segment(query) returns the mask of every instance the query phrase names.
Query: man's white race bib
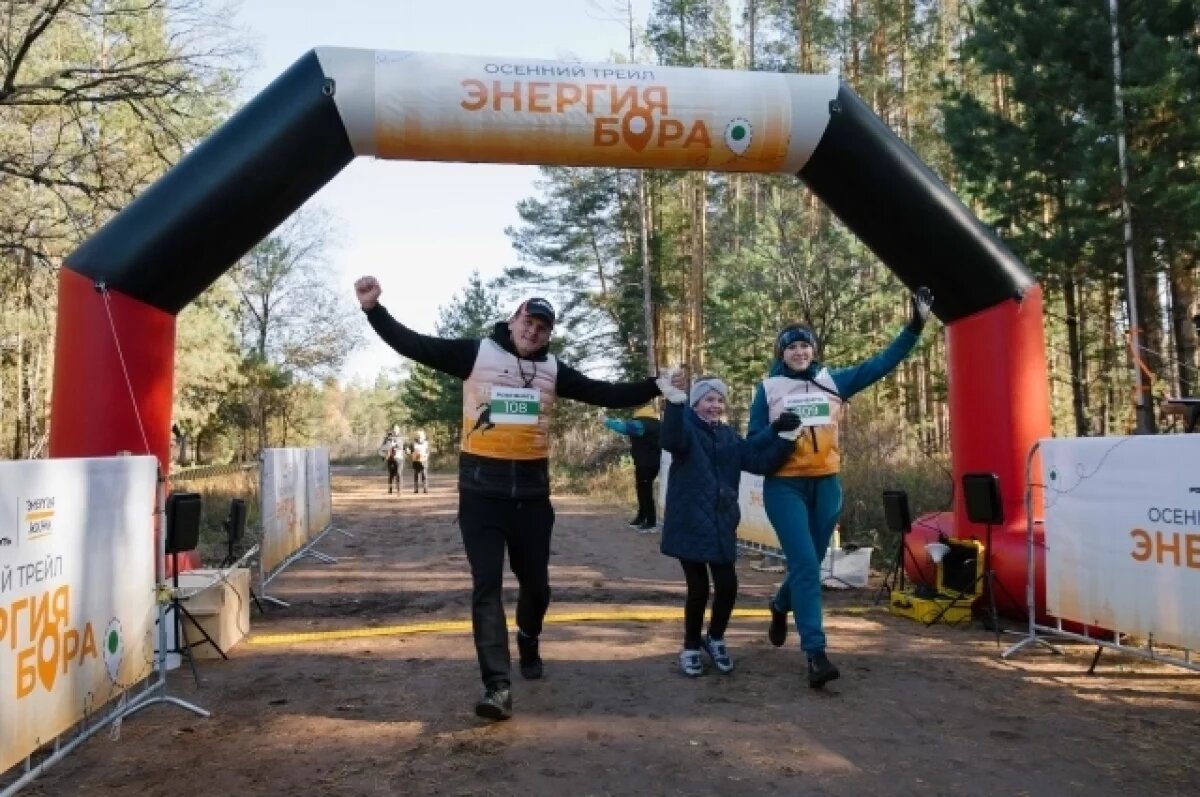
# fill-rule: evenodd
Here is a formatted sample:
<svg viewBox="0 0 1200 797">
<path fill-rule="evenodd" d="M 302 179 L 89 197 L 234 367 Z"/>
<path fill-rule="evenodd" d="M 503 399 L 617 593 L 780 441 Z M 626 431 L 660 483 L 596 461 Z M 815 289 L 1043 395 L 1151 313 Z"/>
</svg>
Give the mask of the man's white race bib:
<svg viewBox="0 0 1200 797">
<path fill-rule="evenodd" d="M 490 409 L 490 421 L 495 424 L 526 425 L 537 425 L 540 406 L 540 391 L 535 388 L 522 388 L 493 386 L 491 390 Z"/>
<path fill-rule="evenodd" d="M 784 400 L 784 409 L 793 412 L 799 416 L 803 427 L 827 425 L 833 423 L 832 410 L 832 404 L 828 395 L 822 392 L 789 395 Z"/>
</svg>

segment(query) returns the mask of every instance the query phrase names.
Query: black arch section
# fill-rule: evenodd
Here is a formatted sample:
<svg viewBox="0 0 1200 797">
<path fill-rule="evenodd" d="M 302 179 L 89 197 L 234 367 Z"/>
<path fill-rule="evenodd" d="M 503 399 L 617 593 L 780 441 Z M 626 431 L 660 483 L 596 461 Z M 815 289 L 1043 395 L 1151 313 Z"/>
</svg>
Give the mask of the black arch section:
<svg viewBox="0 0 1200 797">
<path fill-rule="evenodd" d="M 346 166 L 355 157 L 333 98 L 335 87 L 323 71 L 314 51 L 306 54 L 67 258 L 67 267 L 152 306 L 175 315 Z"/>
<path fill-rule="evenodd" d="M 927 285 L 936 296 L 934 311 L 941 320 L 948 323 L 1012 299 L 1019 300 L 1036 281 L 1026 267 L 844 83 L 830 106 L 830 122 L 812 156 L 797 176 L 911 289 Z"/>
</svg>

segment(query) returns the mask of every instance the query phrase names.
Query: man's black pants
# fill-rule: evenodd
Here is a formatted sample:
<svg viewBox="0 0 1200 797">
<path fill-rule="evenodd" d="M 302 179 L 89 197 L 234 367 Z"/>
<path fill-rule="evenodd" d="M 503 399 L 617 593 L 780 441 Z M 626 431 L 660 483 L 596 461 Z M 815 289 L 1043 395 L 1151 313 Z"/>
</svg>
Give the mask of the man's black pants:
<svg viewBox="0 0 1200 797">
<path fill-rule="evenodd" d="M 519 630 L 530 636 L 539 636 L 550 600 L 550 591 L 548 570 L 551 534 L 555 516 L 549 498 L 526 500 L 488 497 L 469 492 L 460 492 L 459 524 L 473 579 L 472 620 L 474 639 L 483 682 L 488 689 L 510 684 L 511 661 L 502 595 L 504 557 L 507 546 L 510 567 L 519 584 L 516 619 Z"/>
<path fill-rule="evenodd" d="M 638 504 L 637 518 L 643 522 L 652 525 L 656 524 L 656 506 L 654 500 L 653 487 L 655 479 L 659 472 L 659 464 L 655 463 L 651 465 L 635 465 L 635 485 Z"/>
</svg>

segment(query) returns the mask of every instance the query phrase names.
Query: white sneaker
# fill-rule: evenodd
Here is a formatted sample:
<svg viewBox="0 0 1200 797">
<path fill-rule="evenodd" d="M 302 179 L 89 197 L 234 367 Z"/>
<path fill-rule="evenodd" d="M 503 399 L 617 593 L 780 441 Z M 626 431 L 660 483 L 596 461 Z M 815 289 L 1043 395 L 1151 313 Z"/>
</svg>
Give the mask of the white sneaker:
<svg viewBox="0 0 1200 797">
<path fill-rule="evenodd" d="M 707 653 L 716 669 L 723 674 L 727 674 L 732 672 L 734 668 L 733 660 L 729 654 L 724 640 L 714 640 L 706 634 L 702 640 L 702 648 Z"/>
<path fill-rule="evenodd" d="M 682 649 L 678 656 L 680 670 L 682 674 L 688 677 L 698 677 L 704 675 L 704 670 L 700 652 L 699 650 Z"/>
</svg>

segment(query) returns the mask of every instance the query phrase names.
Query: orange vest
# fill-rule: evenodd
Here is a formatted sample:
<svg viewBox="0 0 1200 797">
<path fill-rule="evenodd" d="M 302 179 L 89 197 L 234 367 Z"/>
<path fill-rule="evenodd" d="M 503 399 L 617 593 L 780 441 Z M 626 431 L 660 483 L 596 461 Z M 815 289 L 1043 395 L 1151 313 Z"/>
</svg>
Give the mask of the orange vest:
<svg viewBox="0 0 1200 797">
<path fill-rule="evenodd" d="M 548 458 L 550 414 L 556 395 L 557 361 L 551 354 L 544 362 L 520 359 L 487 337 L 481 341 L 473 369 L 463 384 L 463 433 L 461 451 L 479 456 L 507 460 L 535 460 Z"/>
<path fill-rule="evenodd" d="M 768 406 L 769 421 L 775 421 L 790 405 L 795 409 L 799 402 L 814 401 L 814 413 L 823 414 L 828 409 L 828 423 L 801 427 L 798 431 L 796 447 L 787 462 L 772 475 L 788 477 L 814 477 L 834 474 L 840 472 L 839 423 L 844 403 L 838 395 L 836 385 L 828 369 L 823 367 L 812 382 L 783 376 L 770 377 L 762 382 Z"/>
</svg>

